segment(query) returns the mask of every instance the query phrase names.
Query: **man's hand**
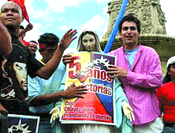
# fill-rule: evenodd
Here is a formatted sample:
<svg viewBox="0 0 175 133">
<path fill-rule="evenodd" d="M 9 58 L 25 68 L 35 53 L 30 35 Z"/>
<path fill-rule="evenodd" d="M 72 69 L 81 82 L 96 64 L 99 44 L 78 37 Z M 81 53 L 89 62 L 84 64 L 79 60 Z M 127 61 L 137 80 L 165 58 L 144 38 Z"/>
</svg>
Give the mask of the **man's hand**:
<svg viewBox="0 0 175 133">
<path fill-rule="evenodd" d="M 48 113 L 52 115 L 51 116 L 50 123 L 51 123 L 57 119 L 60 115 L 61 111 L 60 111 L 59 107 L 55 106 L 57 107 L 55 107 Z"/>
<path fill-rule="evenodd" d="M 126 78 L 127 76 L 127 70 L 126 70 L 123 68 L 119 66 L 111 65 L 110 65 L 109 69 L 108 67 L 107 73 L 109 73 L 111 77 L 115 78 L 114 77 L 120 78 L 121 77 L 122 77 Z"/>
<path fill-rule="evenodd" d="M 124 114 L 130 121 L 135 120 L 135 117 L 134 116 L 132 107 L 125 101 L 123 101 L 122 104 L 122 106 Z"/>
<path fill-rule="evenodd" d="M 8 112 L 2 105 L 0 102 L 0 113 L 3 115 L 7 116 Z"/>
<path fill-rule="evenodd" d="M 30 22 L 26 27 L 26 29 L 25 27 L 26 32 L 32 30 L 33 28 L 33 26 Z"/>
<path fill-rule="evenodd" d="M 60 45 L 59 45 L 62 50 L 64 51 L 75 38 L 76 40 L 76 36 L 75 36 L 77 32 L 78 31 L 74 30 L 71 29 L 65 33 L 61 40 Z"/>
<path fill-rule="evenodd" d="M 68 86 L 66 90 L 62 92 L 63 94 L 63 98 L 68 99 L 75 98 L 75 97 L 79 98 L 83 98 L 83 94 L 86 94 L 86 91 L 89 90 L 85 88 L 86 86 L 85 85 L 81 85 L 75 86 L 75 83 L 72 83 L 69 87 Z"/>
<path fill-rule="evenodd" d="M 70 63 L 72 56 L 72 55 L 67 54 L 63 56 L 63 62 L 65 65 L 65 66 Z"/>
<path fill-rule="evenodd" d="M 33 26 L 30 22 L 26 27 L 25 29 L 20 31 L 18 36 L 20 37 L 21 36 L 25 34 L 27 34 L 25 33 L 33 29 Z"/>
</svg>

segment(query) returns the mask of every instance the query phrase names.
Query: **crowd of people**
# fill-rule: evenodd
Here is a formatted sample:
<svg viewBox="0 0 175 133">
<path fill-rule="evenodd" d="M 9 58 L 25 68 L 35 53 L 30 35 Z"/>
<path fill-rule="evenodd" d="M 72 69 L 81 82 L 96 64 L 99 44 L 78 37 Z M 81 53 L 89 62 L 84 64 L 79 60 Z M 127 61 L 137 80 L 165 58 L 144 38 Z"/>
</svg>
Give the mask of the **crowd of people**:
<svg viewBox="0 0 175 133">
<path fill-rule="evenodd" d="M 122 38 L 123 42 L 120 47 L 115 50 L 108 53 L 108 55 L 115 56 L 116 65 L 111 65 L 107 70 L 111 78 L 115 79 L 114 95 L 115 113 L 116 111 L 117 122 L 113 125 L 87 124 L 61 124 L 58 118 L 59 116 L 62 99 L 78 98 L 82 98 L 87 92 L 86 86 L 83 84 L 77 86 L 73 83 L 65 89 L 63 81 L 66 70 L 66 66 L 71 60 L 72 56 L 68 54 L 63 56 L 64 51 L 76 37 L 77 30 L 71 29 L 65 33 L 61 40 L 54 33 L 45 33 L 39 37 L 37 41 L 31 40 L 29 43 L 24 40 L 25 33 L 32 30 L 33 26 L 31 23 L 25 28 L 20 25 L 23 20 L 21 7 L 14 2 L 8 1 L 1 7 L 0 28 L 0 59 L 1 73 L 0 96 L 0 117 L 1 133 L 8 133 L 8 121 L 7 114 L 18 114 L 40 116 L 39 133 L 94 133 L 98 132 L 103 133 L 166 133 L 175 133 L 175 94 L 173 89 L 175 88 L 175 56 L 171 57 L 167 62 L 167 72 L 164 78 L 163 77 L 159 56 L 156 51 L 152 48 L 138 43 L 138 39 L 141 31 L 141 25 L 139 19 L 132 14 L 125 15 L 120 22 L 118 27 L 119 31 L 118 35 Z M 77 52 L 81 51 L 96 52 L 103 53 L 101 49 L 98 36 L 92 31 L 84 31 L 78 39 Z M 42 57 L 40 60 L 36 60 L 35 57 L 37 48 Z"/>
</svg>

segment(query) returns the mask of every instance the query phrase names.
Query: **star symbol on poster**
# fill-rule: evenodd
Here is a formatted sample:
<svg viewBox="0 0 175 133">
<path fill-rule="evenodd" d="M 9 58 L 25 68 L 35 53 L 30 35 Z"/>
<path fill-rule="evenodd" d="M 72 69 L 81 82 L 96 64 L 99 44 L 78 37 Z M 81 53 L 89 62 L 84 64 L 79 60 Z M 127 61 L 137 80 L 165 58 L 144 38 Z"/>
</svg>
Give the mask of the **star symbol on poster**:
<svg viewBox="0 0 175 133">
<path fill-rule="evenodd" d="M 93 61 L 94 65 L 98 65 L 99 63 L 99 59 L 97 59 Z"/>
<path fill-rule="evenodd" d="M 18 130 L 22 130 L 24 126 L 28 125 L 26 124 L 21 124 L 21 120 L 20 118 L 18 125 L 17 126 L 13 125 L 16 127 L 16 132 Z"/>
<path fill-rule="evenodd" d="M 109 62 L 111 62 L 107 59 L 104 59 L 102 55 L 100 59 L 97 59 L 92 62 L 89 62 L 89 63 L 85 65 L 85 69 L 88 69 L 90 67 L 91 68 L 95 68 L 93 67 L 100 65 L 98 64 L 103 64 L 107 69 L 110 65 Z"/>
<path fill-rule="evenodd" d="M 99 61 L 101 62 L 99 63 L 105 64 L 106 61 L 108 61 L 108 59 L 104 59 L 102 55 Z"/>
<path fill-rule="evenodd" d="M 102 64 L 107 68 L 110 66 L 109 61 L 108 59 L 104 59 L 102 55 L 100 59 L 97 59 L 93 61 L 94 66 L 97 66 L 98 64 Z"/>
<path fill-rule="evenodd" d="M 12 125 L 9 129 L 8 127 L 8 133 L 13 133 L 13 127 Z"/>
<path fill-rule="evenodd" d="M 107 69 L 110 65 L 109 62 L 109 60 L 106 62 L 105 61 L 104 67 L 105 65 Z"/>
<path fill-rule="evenodd" d="M 92 62 L 90 62 L 89 65 L 89 67 L 93 68 L 92 67 L 94 66 Z"/>
<path fill-rule="evenodd" d="M 29 133 L 32 131 L 28 130 L 29 126 L 26 127 L 27 123 L 23 124 L 22 125 L 21 120 L 20 118 L 18 125 L 13 125 L 9 128 L 8 129 L 8 133 L 20 132 L 25 133 Z"/>
<path fill-rule="evenodd" d="M 25 129 L 24 127 L 22 133 L 28 133 L 32 131 L 28 130 L 29 126 L 28 125 Z"/>
</svg>

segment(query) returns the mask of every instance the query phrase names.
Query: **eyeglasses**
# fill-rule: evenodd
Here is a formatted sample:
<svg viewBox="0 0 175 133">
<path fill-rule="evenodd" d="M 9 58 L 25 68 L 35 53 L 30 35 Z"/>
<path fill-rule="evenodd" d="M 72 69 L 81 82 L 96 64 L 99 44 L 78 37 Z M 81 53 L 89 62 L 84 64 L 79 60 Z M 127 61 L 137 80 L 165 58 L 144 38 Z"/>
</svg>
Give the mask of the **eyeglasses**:
<svg viewBox="0 0 175 133">
<path fill-rule="evenodd" d="M 126 31 L 129 29 L 132 31 L 136 30 L 136 27 L 132 26 L 130 27 L 123 27 L 123 30 Z"/>
</svg>

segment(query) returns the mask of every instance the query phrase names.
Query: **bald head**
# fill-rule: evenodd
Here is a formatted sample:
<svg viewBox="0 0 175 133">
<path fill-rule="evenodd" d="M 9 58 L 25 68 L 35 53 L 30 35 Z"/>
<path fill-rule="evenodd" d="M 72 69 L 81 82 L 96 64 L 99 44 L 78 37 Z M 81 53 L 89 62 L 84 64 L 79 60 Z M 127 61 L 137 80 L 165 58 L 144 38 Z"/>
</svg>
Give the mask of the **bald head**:
<svg viewBox="0 0 175 133">
<path fill-rule="evenodd" d="M 1 21 L 6 27 L 10 27 L 19 28 L 20 25 L 23 20 L 22 13 L 22 11 L 19 5 L 11 1 L 9 1 L 5 3 L 1 8 Z"/>
<path fill-rule="evenodd" d="M 22 10 L 20 6 L 12 1 L 9 1 L 5 3 L 1 8 L 1 14 L 3 9 L 7 4 L 12 4 L 16 6 L 16 7 L 19 11 L 19 13 L 22 17 Z"/>
</svg>

